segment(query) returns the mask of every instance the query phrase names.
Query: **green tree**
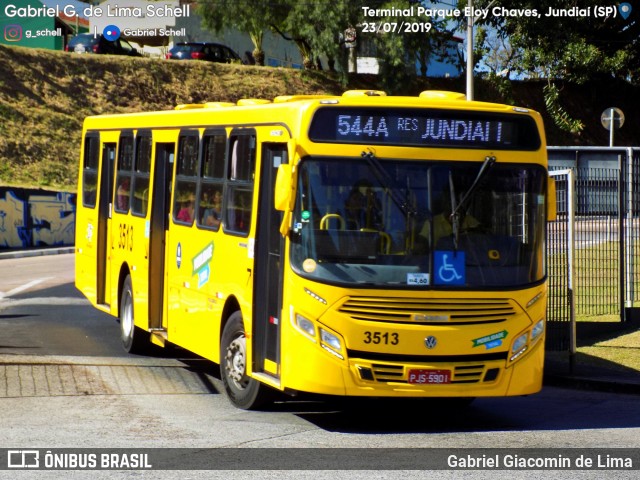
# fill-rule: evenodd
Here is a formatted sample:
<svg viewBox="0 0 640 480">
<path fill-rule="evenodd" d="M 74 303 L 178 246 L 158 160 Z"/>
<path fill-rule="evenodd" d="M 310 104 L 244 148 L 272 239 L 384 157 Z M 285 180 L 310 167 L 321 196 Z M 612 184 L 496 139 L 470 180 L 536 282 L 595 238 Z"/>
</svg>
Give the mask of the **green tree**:
<svg viewBox="0 0 640 480">
<path fill-rule="evenodd" d="M 417 77 L 416 65 L 419 65 L 420 75 L 426 77 L 428 70 L 428 66 L 433 59 L 455 63 L 459 61 L 458 57 L 448 58 L 446 48 L 447 43 L 452 37 L 452 33 L 446 26 L 446 19 L 437 19 L 422 15 L 418 15 L 417 6 L 418 2 L 414 0 L 393 0 L 383 2 L 377 7 L 381 10 L 408 12 L 413 5 L 413 15 L 407 15 L 380 17 L 369 20 L 375 25 L 387 27 L 387 32 L 384 28 L 371 35 L 375 44 L 380 66 L 381 81 L 386 89 L 394 93 L 406 91 L 407 84 Z"/>
<path fill-rule="evenodd" d="M 626 21 L 619 15 L 615 18 L 596 18 L 595 9 L 606 3 L 596 0 L 535 0 L 475 0 L 474 6 L 485 9 L 489 4 L 491 13 L 495 8 L 504 8 L 508 10 L 534 10 L 538 15 L 488 15 L 486 23 L 495 29 L 500 38 L 508 38 L 511 45 L 522 52 L 519 67 L 520 71 L 527 74 L 582 82 L 594 75 L 627 79 L 637 76 L 640 70 L 640 52 L 636 46 L 640 38 L 640 12 L 634 12 Z M 576 16 L 546 15 L 551 8 L 555 13 L 572 8 L 581 9 Z M 460 6 L 464 6 L 467 2 L 460 0 Z"/>
<path fill-rule="evenodd" d="M 546 78 L 548 82 L 545 92 L 545 103 L 550 114 L 560 128 L 577 133 L 582 129 L 582 122 L 572 119 L 561 107 L 558 81 L 565 80 L 580 84 L 592 78 L 615 78 L 628 80 L 637 78 L 640 73 L 640 51 L 637 46 L 640 39 L 640 12 L 634 10 L 626 21 L 621 15 L 605 19 L 596 17 L 596 8 L 612 4 L 595 0 L 509 0 L 476 0 L 474 6 L 478 8 L 504 8 L 510 10 L 531 10 L 531 15 L 488 15 L 486 24 L 494 29 L 499 38 L 508 39 L 510 45 L 517 51 L 514 69 L 525 76 Z M 583 9 L 574 16 L 559 16 L 559 11 L 573 8 Z M 467 3 L 462 0 L 458 3 L 463 8 Z M 547 15 L 551 8 L 554 15 Z"/>
<path fill-rule="evenodd" d="M 362 0 L 350 0 L 318 1 L 307 2 L 296 0 L 281 0 L 280 4 L 285 6 L 287 13 L 283 21 L 278 25 L 274 25 L 274 29 L 286 39 L 295 42 L 300 52 L 305 69 L 319 68 L 318 59 L 322 56 L 326 56 L 331 64 L 337 59 L 342 66 L 346 65 L 346 53 L 342 39 L 343 32 L 350 26 L 355 26 L 362 17 L 362 7 L 377 1 L 369 2 Z"/>
<path fill-rule="evenodd" d="M 205 27 L 217 32 L 234 28 L 249 35 L 254 46 L 253 55 L 257 65 L 264 65 L 265 54 L 262 47 L 264 32 L 273 25 L 281 24 L 286 15 L 286 5 L 267 0 L 253 0 L 249 1 L 235 0 L 199 0 L 197 10 L 202 18 Z"/>
<path fill-rule="evenodd" d="M 258 64 L 264 65 L 264 53 L 262 49 L 264 31 L 272 30 L 287 40 L 295 43 L 301 55 L 305 69 L 317 68 L 320 56 L 324 55 L 332 62 L 345 55 L 340 42 L 340 34 L 350 25 L 356 25 L 362 4 L 366 4 L 366 0 L 338 0 L 327 2 L 318 0 L 309 2 L 294 0 L 200 0 L 198 4 L 198 11 L 203 18 L 204 25 L 216 32 L 232 28 L 248 34 L 251 38 L 254 45 L 254 56 Z"/>
</svg>

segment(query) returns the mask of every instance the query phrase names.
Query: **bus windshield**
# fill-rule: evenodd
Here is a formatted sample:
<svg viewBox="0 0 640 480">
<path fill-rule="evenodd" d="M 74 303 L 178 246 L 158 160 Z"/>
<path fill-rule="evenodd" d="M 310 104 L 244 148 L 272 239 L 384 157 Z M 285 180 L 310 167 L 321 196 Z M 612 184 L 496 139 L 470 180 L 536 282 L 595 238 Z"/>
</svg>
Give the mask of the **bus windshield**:
<svg viewBox="0 0 640 480">
<path fill-rule="evenodd" d="M 291 262 L 295 271 L 302 276 L 325 283 L 379 287 L 418 288 L 451 287 L 455 288 L 518 287 L 542 280 L 545 274 L 544 251 L 546 208 L 545 199 L 546 172 L 542 166 L 497 162 L 479 176 L 482 162 L 372 159 L 363 153 L 363 158 L 305 158 L 299 165 L 297 196 L 291 235 Z"/>
</svg>

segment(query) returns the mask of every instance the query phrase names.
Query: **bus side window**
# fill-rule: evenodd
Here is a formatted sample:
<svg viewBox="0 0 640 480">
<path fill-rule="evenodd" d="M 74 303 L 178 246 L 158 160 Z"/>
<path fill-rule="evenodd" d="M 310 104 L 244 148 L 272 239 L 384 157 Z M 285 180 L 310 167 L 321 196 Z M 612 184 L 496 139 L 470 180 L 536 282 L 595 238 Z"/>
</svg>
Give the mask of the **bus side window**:
<svg viewBox="0 0 640 480">
<path fill-rule="evenodd" d="M 130 188 L 130 176 L 120 176 L 117 181 L 116 195 L 115 210 L 121 213 L 125 213 L 129 211 Z"/>
<path fill-rule="evenodd" d="M 98 180 L 98 164 L 99 160 L 98 153 L 99 137 L 95 135 L 87 135 L 85 139 L 83 161 L 84 161 L 83 178 L 83 192 L 82 199 L 83 205 L 90 208 L 94 208 L 96 204 Z"/>
<path fill-rule="evenodd" d="M 184 182 L 177 187 L 174 208 L 175 221 L 182 223 L 186 223 L 191 224 L 195 217 L 195 190 L 196 184 L 192 182 Z"/>
<path fill-rule="evenodd" d="M 254 179 L 255 163 L 255 153 L 256 139 L 254 135 L 235 135 L 230 138 L 231 151 L 230 152 L 230 166 L 229 177 L 231 181 L 237 181 L 252 182 Z"/>
<path fill-rule="evenodd" d="M 198 224 L 200 226 L 213 229 L 217 231 L 222 219 L 222 185 L 216 184 L 202 184 L 199 202 L 199 214 L 200 216 Z"/>
<path fill-rule="evenodd" d="M 229 138 L 228 173 L 228 189 L 227 196 L 228 202 L 226 210 L 226 221 L 225 225 L 230 231 L 245 234 L 249 232 L 251 220 L 251 212 L 253 197 L 253 186 L 255 169 L 256 149 L 256 136 L 253 130 L 244 129 L 232 132 Z"/>
<path fill-rule="evenodd" d="M 132 132 L 123 132 L 120 136 L 118 152 L 115 195 L 114 206 L 114 210 L 119 213 L 128 213 L 130 205 L 132 168 L 133 164 L 134 148 L 134 138 Z"/>
<path fill-rule="evenodd" d="M 196 194 L 198 163 L 199 137 L 197 131 L 185 131 L 179 138 L 174 201 L 173 210 L 173 215 L 174 221 L 184 224 L 192 224 L 195 218 Z"/>
<path fill-rule="evenodd" d="M 227 209 L 227 213 L 228 225 L 230 229 L 237 232 L 248 233 L 251 220 L 251 204 L 252 192 L 248 190 L 232 189 L 230 192 L 230 196 Z"/>
<path fill-rule="evenodd" d="M 200 170 L 200 194 L 198 209 L 198 226 L 209 229 L 218 230 L 222 221 L 224 189 L 224 177 L 226 153 L 226 131 L 219 129 L 205 131 L 202 140 L 202 152 Z"/>
<path fill-rule="evenodd" d="M 136 145 L 135 166 L 133 172 L 133 195 L 131 208 L 133 214 L 145 217 L 147 213 L 150 177 L 151 161 L 152 137 L 149 135 L 139 135 L 136 138 Z"/>
</svg>

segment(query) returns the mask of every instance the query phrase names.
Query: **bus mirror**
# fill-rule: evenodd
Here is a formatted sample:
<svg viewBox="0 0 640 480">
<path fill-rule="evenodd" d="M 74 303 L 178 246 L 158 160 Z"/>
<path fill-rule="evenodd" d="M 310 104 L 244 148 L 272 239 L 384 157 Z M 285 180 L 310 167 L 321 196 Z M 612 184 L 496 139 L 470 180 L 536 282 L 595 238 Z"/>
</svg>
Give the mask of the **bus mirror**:
<svg viewBox="0 0 640 480">
<path fill-rule="evenodd" d="M 286 211 L 289 209 L 292 189 L 292 165 L 290 164 L 283 164 L 279 165 L 276 178 L 274 197 L 274 206 L 276 210 L 282 211 Z"/>
<path fill-rule="evenodd" d="M 557 208 L 556 185 L 556 180 L 552 177 L 548 177 L 547 194 L 547 221 L 556 221 L 557 217 Z"/>
</svg>

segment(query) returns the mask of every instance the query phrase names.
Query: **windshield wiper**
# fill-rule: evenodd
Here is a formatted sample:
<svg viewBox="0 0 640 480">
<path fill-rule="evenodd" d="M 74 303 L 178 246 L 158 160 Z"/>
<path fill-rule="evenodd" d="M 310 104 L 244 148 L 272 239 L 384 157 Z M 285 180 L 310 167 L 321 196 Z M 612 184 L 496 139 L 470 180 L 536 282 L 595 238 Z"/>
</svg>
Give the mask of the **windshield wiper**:
<svg viewBox="0 0 640 480">
<path fill-rule="evenodd" d="M 481 181 L 486 175 L 490 168 L 495 164 L 496 160 L 495 156 L 487 156 L 482 164 L 478 173 L 472 184 L 462 197 L 460 201 L 456 204 L 453 180 L 451 173 L 451 171 L 449 176 L 452 212 L 450 216 L 454 241 L 454 249 L 457 250 L 458 246 L 458 239 L 460 228 L 461 212 L 472 196 L 476 191 Z"/>
<path fill-rule="evenodd" d="M 389 188 L 392 200 L 407 217 L 411 217 L 416 215 L 417 211 L 410 203 L 408 195 L 402 196 L 399 191 L 401 187 L 398 187 L 397 183 L 388 173 L 381 164 L 372 151 L 362 151 L 361 156 L 367 161 L 378 181 L 383 187 Z"/>
</svg>

